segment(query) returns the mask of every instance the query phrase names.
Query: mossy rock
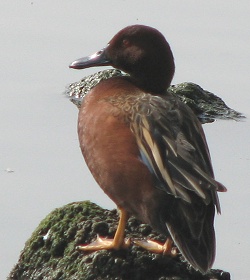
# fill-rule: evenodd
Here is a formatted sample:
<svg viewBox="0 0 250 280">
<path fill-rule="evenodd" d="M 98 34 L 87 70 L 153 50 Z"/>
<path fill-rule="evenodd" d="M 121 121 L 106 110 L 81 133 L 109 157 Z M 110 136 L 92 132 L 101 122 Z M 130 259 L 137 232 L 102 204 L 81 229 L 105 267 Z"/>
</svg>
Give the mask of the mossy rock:
<svg viewBox="0 0 250 280">
<path fill-rule="evenodd" d="M 235 121 L 241 120 L 245 118 L 243 114 L 236 111 L 227 106 L 225 102 L 221 98 L 214 94 L 204 89 L 198 85 L 194 83 L 189 82 L 185 82 L 180 84 L 174 85 L 169 87 L 168 91 L 178 96 L 182 102 L 186 103 L 193 111 L 201 122 L 201 123 L 205 123 L 212 122 L 216 119 L 233 120 L 237 120 Z"/>
<path fill-rule="evenodd" d="M 193 279 L 201 280 L 204 279 L 222 280 L 230 279 L 230 274 L 219 270 L 212 270 L 205 276 L 194 270 L 184 261 L 180 255 L 173 257 L 166 256 L 150 253 L 141 248 L 134 245 L 127 250 L 111 251 L 104 250 L 100 251 L 87 253 L 77 250 L 77 245 L 89 243 L 95 240 L 97 235 L 113 238 L 118 222 L 118 215 L 116 210 L 106 210 L 88 201 L 76 202 L 54 210 L 43 220 L 26 243 L 18 262 L 13 269 L 6 280 L 40 280 L 99 280 L 103 279 L 116 280 L 128 279 L 133 280 L 142 280 Z M 148 238 L 164 242 L 167 237 L 158 234 L 152 230 L 150 226 L 141 223 L 133 217 L 130 217 L 126 230 L 126 236 L 133 238 Z"/>
<path fill-rule="evenodd" d="M 244 115 L 227 106 L 225 102 L 221 98 L 214 94 L 204 89 L 198 85 L 194 83 L 188 82 L 184 82 L 179 84 L 170 86 L 167 91 L 177 96 L 181 101 L 185 103 L 191 108 L 202 123 L 212 122 L 216 119 L 235 120 L 241 120 L 244 116 Z M 67 86 L 65 94 L 79 109 L 84 98 L 93 87 L 97 85 L 100 81 L 108 79 L 112 77 L 123 76 L 128 76 L 117 69 L 107 69 L 109 70 L 104 70 L 85 77 L 79 81 L 71 84 Z"/>
</svg>

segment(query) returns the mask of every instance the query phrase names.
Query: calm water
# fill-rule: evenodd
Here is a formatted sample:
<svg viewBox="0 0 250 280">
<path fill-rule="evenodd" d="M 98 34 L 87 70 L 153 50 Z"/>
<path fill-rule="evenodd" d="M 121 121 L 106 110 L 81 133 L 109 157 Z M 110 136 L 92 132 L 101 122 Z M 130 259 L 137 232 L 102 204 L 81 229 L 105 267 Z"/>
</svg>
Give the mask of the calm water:
<svg viewBox="0 0 250 280">
<path fill-rule="evenodd" d="M 196 1 L 160 1 L 145 5 L 145 1 L 104 1 L 91 1 L 91 5 L 83 1 L 2 1 L 0 5 L 1 17 L 0 73 L 1 81 L 0 108 L 1 129 L 0 140 L 0 179 L 1 183 L 0 212 L 1 229 L 0 258 L 0 279 L 4 279 L 15 263 L 24 244 L 40 221 L 53 209 L 74 201 L 90 199 L 104 207 L 113 208 L 114 204 L 105 196 L 93 180 L 83 161 L 78 145 L 76 130 L 77 110 L 62 94 L 66 85 L 98 70 L 77 71 L 68 69 L 68 64 L 76 58 L 89 54 L 103 47 L 118 30 L 128 25 L 137 23 L 150 25 L 159 29 L 168 39 L 174 52 L 176 64 L 176 74 L 173 83 L 192 81 L 217 94 L 225 100 L 229 106 L 248 115 L 250 102 L 249 91 L 250 56 L 249 52 L 250 38 L 249 18 L 250 8 L 248 1 L 236 1 L 200 3 Z M 218 249 L 216 261 L 214 267 L 230 271 L 233 279 L 250 279 L 249 265 L 250 229 L 249 179 L 250 155 L 250 124 L 248 118 L 245 122 L 219 121 L 204 126 L 213 160 L 216 178 L 227 186 L 228 192 L 220 195 L 223 214 L 217 217 L 216 226 Z"/>
</svg>

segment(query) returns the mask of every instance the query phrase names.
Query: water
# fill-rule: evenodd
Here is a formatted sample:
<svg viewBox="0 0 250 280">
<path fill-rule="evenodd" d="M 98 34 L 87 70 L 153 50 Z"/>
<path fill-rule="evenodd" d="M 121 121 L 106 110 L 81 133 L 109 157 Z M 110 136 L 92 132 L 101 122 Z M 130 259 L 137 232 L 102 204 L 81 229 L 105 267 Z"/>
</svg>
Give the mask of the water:
<svg viewBox="0 0 250 280">
<path fill-rule="evenodd" d="M 145 1 L 93 1 L 89 4 L 81 0 L 72 2 L 68 1 L 2 1 L 0 5 L 1 17 L 0 73 L 1 81 L 0 108 L 1 129 L 0 140 L 0 177 L 1 183 L 0 214 L 1 225 L 0 236 L 2 241 L 0 247 L 0 279 L 4 279 L 14 265 L 25 242 L 42 219 L 55 208 L 74 201 L 90 199 L 104 207 L 113 208 L 114 204 L 103 193 L 93 180 L 81 156 L 76 132 L 77 110 L 62 94 L 66 85 L 100 69 L 96 68 L 80 71 L 68 70 L 68 64 L 77 58 L 90 54 L 103 47 L 118 30 L 130 24 L 146 24 L 157 28 L 168 38 L 175 56 L 176 73 L 173 83 L 192 81 L 217 94 L 231 107 L 248 115 L 250 100 L 249 89 L 250 57 L 249 52 L 250 38 L 249 19 L 250 7 L 248 1 L 236 2 L 232 1 L 226 2 L 211 1 L 207 3 L 195 1 L 160 1 L 145 4 Z M 248 202 L 249 196 L 250 138 L 249 119 L 243 122 L 227 121 L 219 121 L 204 126 L 213 161 L 216 178 L 227 186 L 229 192 L 220 194 L 223 215 L 216 217 L 216 230 L 218 247 L 216 261 L 214 267 L 227 270 L 231 273 L 233 279 L 249 279 L 250 220 L 249 222 L 250 207 Z"/>
</svg>

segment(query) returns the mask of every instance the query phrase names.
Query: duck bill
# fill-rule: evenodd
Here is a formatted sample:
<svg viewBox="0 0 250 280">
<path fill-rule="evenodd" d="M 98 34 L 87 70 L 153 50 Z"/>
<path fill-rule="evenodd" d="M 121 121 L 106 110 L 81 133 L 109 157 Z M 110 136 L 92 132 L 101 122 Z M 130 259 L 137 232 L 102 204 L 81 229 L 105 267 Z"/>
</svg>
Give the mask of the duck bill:
<svg viewBox="0 0 250 280">
<path fill-rule="evenodd" d="M 110 65 L 110 60 L 106 57 L 105 48 L 103 48 L 103 49 L 89 56 L 78 59 L 73 62 L 69 65 L 69 68 L 79 69 L 83 69 L 96 66 L 101 66 Z"/>
</svg>

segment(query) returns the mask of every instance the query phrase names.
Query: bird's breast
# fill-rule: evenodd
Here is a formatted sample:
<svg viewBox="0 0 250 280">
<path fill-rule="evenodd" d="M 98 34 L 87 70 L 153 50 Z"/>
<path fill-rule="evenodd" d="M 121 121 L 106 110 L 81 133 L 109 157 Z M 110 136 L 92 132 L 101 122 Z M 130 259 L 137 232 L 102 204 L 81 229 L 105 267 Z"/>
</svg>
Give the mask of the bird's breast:
<svg viewBox="0 0 250 280">
<path fill-rule="evenodd" d="M 133 112 L 130 106 L 125 106 L 128 102 L 128 98 L 122 94 L 118 95 L 116 90 L 114 93 L 110 90 L 108 95 L 106 90 L 101 93 L 104 87 L 97 86 L 87 95 L 79 111 L 78 128 L 78 132 L 81 149 L 86 162 L 92 174 L 99 185 L 118 206 L 122 207 L 135 214 L 137 211 L 142 220 L 144 220 L 141 213 L 145 211 L 139 207 L 144 207 L 143 201 L 150 200 L 155 189 L 152 175 L 147 167 L 141 159 L 140 152 L 135 137 L 130 128 L 130 116 Z M 108 89 L 106 83 L 105 88 Z"/>
</svg>

